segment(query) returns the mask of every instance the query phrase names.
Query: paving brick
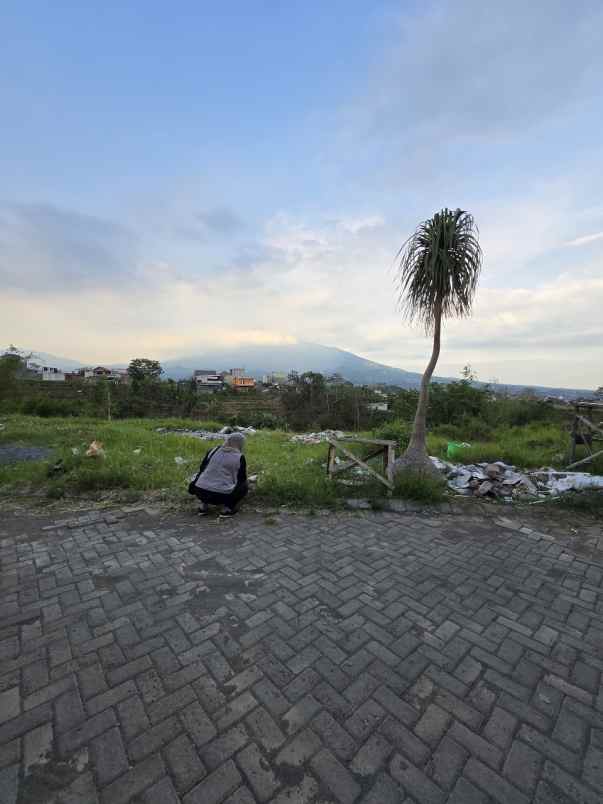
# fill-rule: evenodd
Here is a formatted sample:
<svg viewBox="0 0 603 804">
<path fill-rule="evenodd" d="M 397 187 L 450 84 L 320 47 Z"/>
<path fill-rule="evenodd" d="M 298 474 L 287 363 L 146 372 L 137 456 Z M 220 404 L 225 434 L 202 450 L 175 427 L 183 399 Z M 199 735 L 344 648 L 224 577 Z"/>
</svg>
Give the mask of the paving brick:
<svg viewBox="0 0 603 804">
<path fill-rule="evenodd" d="M 89 718 L 79 726 L 61 735 L 58 740 L 58 745 L 59 751 L 62 756 L 66 756 L 72 753 L 79 748 L 87 744 L 95 737 L 117 725 L 115 714 L 112 709 L 106 709 L 98 714 Z"/>
<path fill-rule="evenodd" d="M 118 728 L 112 728 L 92 740 L 90 744 L 91 754 L 99 784 L 103 786 L 111 782 L 128 770 L 128 761 L 120 733 Z"/>
<path fill-rule="evenodd" d="M 346 720 L 345 725 L 346 729 L 356 740 L 360 742 L 366 739 L 369 735 L 382 721 L 385 717 L 387 713 L 376 701 L 370 699 L 357 708 L 351 716 Z"/>
<path fill-rule="evenodd" d="M 399 804 L 406 799 L 405 793 L 403 787 L 388 774 L 384 772 L 378 775 L 373 785 L 361 800 L 361 804 Z"/>
<path fill-rule="evenodd" d="M 23 741 L 23 769 L 25 774 L 30 773 L 32 766 L 43 764 L 48 761 L 52 753 L 53 735 L 53 729 L 50 723 L 39 726 L 26 734 Z"/>
<path fill-rule="evenodd" d="M 415 734 L 424 742 L 433 747 L 437 744 L 447 729 L 451 719 L 450 714 L 434 704 L 430 704 L 421 718 L 416 725 L 414 729 Z"/>
<path fill-rule="evenodd" d="M 542 755 L 519 740 L 515 740 L 507 756 L 504 766 L 503 773 L 509 780 L 513 784 L 518 787 L 527 794 L 531 795 L 536 786 L 542 770 L 544 760 Z"/>
<path fill-rule="evenodd" d="M 441 741 L 434 753 L 432 754 L 430 762 L 430 769 L 431 775 L 435 783 L 441 787 L 446 788 L 450 788 L 457 778 L 469 755 L 468 751 L 448 737 L 446 735 Z"/>
<path fill-rule="evenodd" d="M 478 787 L 489 794 L 494 800 L 500 804 L 529 804 L 529 799 L 515 787 L 490 768 L 475 758 L 470 758 L 464 769 L 464 775 Z"/>
<path fill-rule="evenodd" d="M 393 750 L 392 746 L 385 738 L 378 734 L 373 734 L 360 749 L 354 757 L 349 767 L 352 772 L 364 776 L 371 776 L 377 773 L 381 767 L 383 767 Z"/>
<path fill-rule="evenodd" d="M 201 761 L 193 743 L 187 735 L 182 734 L 164 748 L 164 755 L 174 781 L 176 788 L 179 792 L 186 792 L 206 775 L 206 771 Z"/>
<path fill-rule="evenodd" d="M 354 754 L 357 748 L 356 744 L 350 735 L 328 712 L 322 711 L 311 722 L 311 727 L 314 732 L 318 734 L 324 744 L 339 758 L 345 760 L 349 760 Z"/>
<path fill-rule="evenodd" d="M 72 674 L 62 679 L 56 681 L 40 689 L 23 699 L 23 709 L 27 711 L 49 701 L 51 701 L 69 690 L 74 688 L 75 684 Z"/>
<path fill-rule="evenodd" d="M 173 716 L 148 729 L 140 734 L 128 743 L 128 754 L 133 760 L 137 762 L 142 758 L 156 751 L 175 737 L 182 732 L 183 728 L 177 718 Z"/>
<path fill-rule="evenodd" d="M 267 801 L 273 794 L 279 785 L 277 778 L 255 743 L 249 743 L 242 751 L 237 754 L 237 764 L 242 771 L 258 799 L 262 802 Z"/>
<path fill-rule="evenodd" d="M 131 740 L 141 732 L 150 728 L 150 724 L 141 699 L 137 694 L 119 703 L 117 707 L 118 716 L 122 730 L 127 741 Z"/>
<path fill-rule="evenodd" d="M 322 783 L 341 804 L 352 804 L 359 796 L 361 789 L 347 769 L 340 763 L 330 751 L 324 749 L 314 756 L 310 763 L 312 768 Z"/>
<path fill-rule="evenodd" d="M 180 799 L 177 794 L 170 778 L 165 777 L 158 782 L 154 784 L 147 790 L 143 793 L 142 801 L 146 804 L 180 804 Z"/>
<path fill-rule="evenodd" d="M 226 796 L 238 787 L 243 780 L 233 761 L 228 760 L 192 789 L 183 799 L 183 804 L 218 804 L 224 800 Z"/>
<path fill-rule="evenodd" d="M 232 756 L 249 742 L 249 735 L 243 724 L 237 724 L 229 730 L 200 749 L 201 756 L 204 763 L 208 769 L 213 770 L 217 768 L 221 763 Z"/>
<path fill-rule="evenodd" d="M 453 740 L 466 748 L 472 756 L 475 756 L 496 770 L 501 764 L 503 755 L 500 749 L 495 746 L 460 723 L 454 722 L 449 730 L 448 734 Z"/>
<path fill-rule="evenodd" d="M 262 707 L 257 707 L 246 719 L 246 723 L 249 727 L 254 737 L 257 741 L 266 751 L 270 752 L 278 749 L 285 741 L 285 736 L 273 719 L 267 710 Z"/>
<path fill-rule="evenodd" d="M 592 745 L 590 745 L 584 758 L 583 775 L 585 781 L 603 795 L 603 751 Z"/>
<path fill-rule="evenodd" d="M 277 766 L 283 765 L 290 766 L 297 766 L 304 765 L 322 746 L 320 739 L 311 729 L 305 729 L 298 734 L 276 755 L 276 762 Z"/>
<path fill-rule="evenodd" d="M 89 715 L 95 715 L 103 710 L 116 705 L 121 701 L 137 693 L 136 686 L 133 681 L 128 681 L 118 686 L 113 687 L 102 693 L 86 701 L 86 708 Z"/>
<path fill-rule="evenodd" d="M 54 702 L 54 707 L 55 721 L 57 733 L 68 731 L 75 727 L 84 721 L 86 717 L 80 695 L 78 689 L 73 689 L 56 698 Z"/>
<path fill-rule="evenodd" d="M 418 768 L 397 753 L 390 762 L 390 773 L 393 778 L 400 782 L 406 791 L 414 798 L 423 804 L 443 804 L 446 798 L 446 794 L 430 779 Z"/>
<path fill-rule="evenodd" d="M 461 776 L 458 780 L 450 796 L 447 801 L 447 804 L 488 804 L 491 800 L 487 795 Z"/>
<path fill-rule="evenodd" d="M 311 695 L 307 695 L 282 715 L 282 720 L 287 734 L 291 735 L 307 724 L 321 707 L 320 703 Z"/>
<path fill-rule="evenodd" d="M 0 800 L 5 804 L 16 804 L 19 785 L 19 765 L 15 764 L 7 767 L 0 771 Z"/>
<path fill-rule="evenodd" d="M 512 741 L 514 733 L 517 727 L 518 721 L 516 717 L 500 707 L 495 707 L 489 719 L 484 728 L 483 735 L 486 739 L 492 742 L 504 751 L 509 747 Z"/>
<path fill-rule="evenodd" d="M 412 762 L 421 766 L 428 759 L 430 752 L 428 747 L 421 741 L 407 728 L 402 724 L 390 717 L 387 717 L 378 730 L 393 746 Z"/>
<path fill-rule="evenodd" d="M 570 800 L 579 804 L 600 804 L 601 800 L 601 794 L 593 791 L 583 784 L 574 777 L 552 762 L 546 761 L 544 765 L 544 769 L 543 774 L 544 780 L 549 782 Z"/>
<path fill-rule="evenodd" d="M 216 736 L 217 730 L 212 720 L 208 717 L 199 703 L 195 701 L 180 712 L 180 717 L 183 724 L 188 733 L 197 747 L 203 746 Z"/>
<path fill-rule="evenodd" d="M 103 789 L 101 797 L 102 804 L 127 804 L 148 787 L 165 775 L 166 769 L 160 755 L 156 754 L 144 760 Z"/>
<path fill-rule="evenodd" d="M 180 710 L 196 700 L 196 696 L 194 690 L 188 685 L 173 693 L 165 696 L 147 707 L 147 712 L 150 722 L 155 723 L 159 722 L 171 714 Z"/>
<path fill-rule="evenodd" d="M 528 726 L 523 725 L 518 733 L 519 739 L 526 743 L 534 749 L 572 773 L 579 773 L 581 765 L 580 757 L 555 741 Z"/>
</svg>

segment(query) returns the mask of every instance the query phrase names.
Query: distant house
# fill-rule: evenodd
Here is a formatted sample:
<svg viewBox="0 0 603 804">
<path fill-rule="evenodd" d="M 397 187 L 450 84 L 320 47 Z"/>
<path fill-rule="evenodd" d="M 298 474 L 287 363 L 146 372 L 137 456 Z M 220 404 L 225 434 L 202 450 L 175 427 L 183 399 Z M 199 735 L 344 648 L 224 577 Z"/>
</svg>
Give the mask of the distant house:
<svg viewBox="0 0 603 804">
<path fill-rule="evenodd" d="M 48 382 L 65 382 L 65 374 L 62 369 L 37 363 L 33 361 L 27 361 L 27 371 L 29 375 L 37 379 Z"/>
<path fill-rule="evenodd" d="M 194 370 L 193 377 L 198 391 L 205 391 L 214 392 L 220 390 L 224 387 L 224 380 L 221 374 L 220 374 L 213 369 L 209 370 L 205 369 Z"/>
<path fill-rule="evenodd" d="M 366 406 L 369 411 L 376 412 L 389 412 L 388 403 L 386 402 L 369 402 Z"/>
<path fill-rule="evenodd" d="M 110 368 L 102 366 L 96 366 L 94 367 L 84 367 L 75 372 L 78 377 L 88 380 L 94 380 L 105 379 L 127 383 L 130 378 L 127 369 L 119 368 Z"/>
<path fill-rule="evenodd" d="M 280 372 L 276 371 L 263 375 L 262 383 L 267 386 L 278 386 L 286 384 L 288 379 L 288 372 Z"/>
<path fill-rule="evenodd" d="M 347 380 L 341 375 L 339 373 L 335 373 L 325 378 L 327 385 L 336 386 L 334 385 L 345 386 L 351 386 L 354 384 Z"/>
<path fill-rule="evenodd" d="M 254 389 L 256 386 L 256 380 L 252 377 L 244 376 L 244 368 L 231 368 L 228 372 L 224 372 L 222 375 L 224 383 L 234 390 L 243 391 Z"/>
</svg>

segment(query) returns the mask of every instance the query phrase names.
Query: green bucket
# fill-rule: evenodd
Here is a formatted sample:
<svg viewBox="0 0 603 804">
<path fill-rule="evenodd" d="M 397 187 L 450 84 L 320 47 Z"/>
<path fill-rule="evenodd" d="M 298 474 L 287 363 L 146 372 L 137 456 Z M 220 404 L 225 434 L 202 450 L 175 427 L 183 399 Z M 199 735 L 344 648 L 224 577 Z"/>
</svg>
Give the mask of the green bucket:
<svg viewBox="0 0 603 804">
<path fill-rule="evenodd" d="M 453 459 L 460 459 L 465 449 L 471 446 L 470 444 L 463 442 L 464 443 L 456 442 L 448 442 L 447 447 L 447 457 Z"/>
</svg>

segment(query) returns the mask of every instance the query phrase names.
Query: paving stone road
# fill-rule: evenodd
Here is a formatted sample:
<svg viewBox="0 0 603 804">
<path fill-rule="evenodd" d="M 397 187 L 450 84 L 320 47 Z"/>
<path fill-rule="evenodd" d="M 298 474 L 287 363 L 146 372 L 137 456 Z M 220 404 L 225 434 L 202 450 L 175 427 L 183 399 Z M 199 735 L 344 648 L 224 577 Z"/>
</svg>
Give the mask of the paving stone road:
<svg viewBox="0 0 603 804">
<path fill-rule="evenodd" d="M 386 514 L 268 517 L 248 513 L 233 521 L 197 520 L 115 510 L 55 522 L 5 513 L 0 520 L 2 571 L 0 599 L 0 802 L 69 804 L 219 804 L 332 802 L 373 804 L 600 803 L 603 799 L 603 589 L 601 553 L 584 557 L 551 536 L 493 517 L 401 516 Z"/>
</svg>

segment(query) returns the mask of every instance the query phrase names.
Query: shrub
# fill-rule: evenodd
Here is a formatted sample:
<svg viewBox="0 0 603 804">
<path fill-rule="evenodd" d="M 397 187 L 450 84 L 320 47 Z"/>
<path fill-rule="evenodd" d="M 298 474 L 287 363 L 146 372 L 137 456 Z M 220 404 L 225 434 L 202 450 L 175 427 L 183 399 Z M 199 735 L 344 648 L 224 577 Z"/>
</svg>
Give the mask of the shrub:
<svg viewBox="0 0 603 804">
<path fill-rule="evenodd" d="M 106 489 L 123 488 L 129 488 L 131 480 L 127 471 L 104 464 L 99 465 L 93 465 L 80 468 L 70 480 L 70 485 L 75 491 L 80 492 L 98 491 Z"/>
<path fill-rule="evenodd" d="M 24 401 L 22 408 L 22 412 L 26 414 L 45 418 L 54 417 L 62 417 L 77 416 L 81 415 L 82 409 L 82 405 L 78 401 L 58 400 L 46 399 L 42 398 L 38 399 L 35 398 Z"/>
<path fill-rule="evenodd" d="M 412 423 L 399 420 L 393 420 L 374 430 L 374 437 L 379 439 L 396 441 L 397 445 L 400 450 L 405 450 L 409 443 L 412 430 Z"/>
<path fill-rule="evenodd" d="M 442 503 L 445 499 L 445 480 L 442 478 L 421 472 L 410 470 L 405 470 L 398 473 L 395 477 L 394 497 L 395 496 L 424 503 L 433 504 Z"/>
</svg>

